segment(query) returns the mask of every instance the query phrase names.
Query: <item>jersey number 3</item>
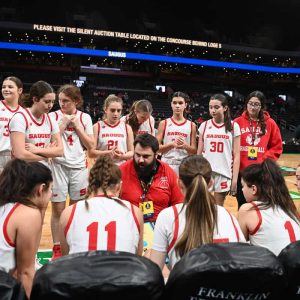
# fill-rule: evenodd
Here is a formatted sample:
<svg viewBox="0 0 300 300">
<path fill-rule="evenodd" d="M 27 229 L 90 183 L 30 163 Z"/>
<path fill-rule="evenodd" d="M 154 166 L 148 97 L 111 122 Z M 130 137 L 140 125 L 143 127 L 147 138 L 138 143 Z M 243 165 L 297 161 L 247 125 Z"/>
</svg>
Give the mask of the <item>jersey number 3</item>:
<svg viewBox="0 0 300 300">
<path fill-rule="evenodd" d="M 107 250 L 110 251 L 115 251 L 116 243 L 116 221 L 110 221 L 104 228 L 107 233 Z M 88 251 L 92 251 L 97 250 L 98 236 L 98 222 L 93 222 L 88 226 L 87 227 L 87 231 L 89 232 Z"/>
</svg>

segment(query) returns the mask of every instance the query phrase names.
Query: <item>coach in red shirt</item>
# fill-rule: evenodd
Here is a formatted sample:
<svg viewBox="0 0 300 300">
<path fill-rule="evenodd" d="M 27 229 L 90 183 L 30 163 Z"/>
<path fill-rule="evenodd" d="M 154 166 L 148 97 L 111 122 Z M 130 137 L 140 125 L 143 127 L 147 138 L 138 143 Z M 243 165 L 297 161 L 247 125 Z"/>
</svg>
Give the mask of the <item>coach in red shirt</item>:
<svg viewBox="0 0 300 300">
<path fill-rule="evenodd" d="M 120 197 L 125 200 L 129 201 L 133 204 L 140 207 L 144 213 L 144 222 L 155 222 L 158 215 L 161 210 L 170 206 L 183 202 L 183 196 L 178 185 L 176 173 L 165 163 L 157 159 L 156 157 L 159 147 L 157 139 L 148 133 L 136 136 L 134 143 L 134 154 L 133 159 L 129 160 L 121 165 L 120 166 L 122 174 L 122 191 Z"/>
</svg>

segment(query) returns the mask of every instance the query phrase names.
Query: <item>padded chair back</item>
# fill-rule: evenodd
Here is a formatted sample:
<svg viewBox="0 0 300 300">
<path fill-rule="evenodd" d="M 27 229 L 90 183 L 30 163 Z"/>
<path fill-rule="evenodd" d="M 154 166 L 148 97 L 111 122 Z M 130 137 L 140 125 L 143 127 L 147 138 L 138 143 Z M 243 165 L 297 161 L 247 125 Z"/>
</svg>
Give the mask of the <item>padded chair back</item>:
<svg viewBox="0 0 300 300">
<path fill-rule="evenodd" d="M 106 299 L 159 300 L 164 290 L 164 281 L 159 267 L 149 259 L 125 252 L 94 251 L 92 252 L 77 253 L 63 257 L 47 264 L 37 271 L 34 281 L 31 297 L 32 300 L 37 299 L 49 300 L 54 299 L 60 300 L 61 299 Z"/>
<path fill-rule="evenodd" d="M 3 300 L 26 300 L 27 298 L 25 294 L 25 292 L 20 282 L 17 281 L 17 280 L 7 273 L 1 270 L 0 271 L 0 299 Z"/>
<path fill-rule="evenodd" d="M 166 287 L 166 299 L 182 300 L 185 299 L 193 300 L 206 299 L 277 299 L 278 296 L 286 282 L 283 268 L 275 255 L 265 248 L 254 246 L 244 243 L 220 243 L 218 244 L 207 244 L 194 249 L 182 257 L 182 259 L 176 263 L 170 274 Z"/>
<path fill-rule="evenodd" d="M 285 295 L 286 299 L 300 299 L 300 241 L 297 241 L 290 244 L 279 253 L 278 258 L 280 262 L 281 262 L 285 270 L 288 282 L 287 289 L 284 295 Z"/>
</svg>

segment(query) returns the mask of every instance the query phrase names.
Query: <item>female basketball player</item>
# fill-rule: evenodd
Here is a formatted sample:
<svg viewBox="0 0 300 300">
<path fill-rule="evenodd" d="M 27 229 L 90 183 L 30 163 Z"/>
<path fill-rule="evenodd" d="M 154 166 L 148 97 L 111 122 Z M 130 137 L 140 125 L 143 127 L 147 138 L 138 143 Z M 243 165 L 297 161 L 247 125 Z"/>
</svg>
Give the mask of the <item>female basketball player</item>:
<svg viewBox="0 0 300 300">
<path fill-rule="evenodd" d="M 17 159 L 15 159 L 8 162 L 0 176 L 0 268 L 11 274 L 21 281 L 25 289 L 26 294 L 29 300 L 35 269 L 35 257 L 37 252 L 41 237 L 44 212 L 47 206 L 51 193 L 52 178 L 50 169 L 44 165 L 38 162 L 27 162 Z"/>
<path fill-rule="evenodd" d="M 60 224 L 60 235 L 62 254 L 65 255 L 71 253 L 96 250 L 125 251 L 141 255 L 143 248 L 143 218 L 142 213 L 139 208 L 124 200 L 118 198 L 121 188 L 121 172 L 110 156 L 101 156 L 95 163 L 90 172 L 88 192 L 87 196 L 93 197 L 85 201 L 80 201 L 66 208 L 61 215 Z"/>
<path fill-rule="evenodd" d="M 130 125 L 133 131 L 134 135 L 135 136 L 141 134 L 148 133 L 154 136 L 155 136 L 154 119 L 151 115 L 152 111 L 153 111 L 151 102 L 147 100 L 138 100 L 133 103 L 130 109 L 130 111 L 128 115 L 122 117 L 121 120 L 123 120 L 128 124 Z"/>
<path fill-rule="evenodd" d="M 105 114 L 103 121 L 99 121 L 93 126 L 94 134 L 94 146 L 89 152 L 89 156 L 92 158 L 97 158 L 103 155 L 110 155 L 113 159 L 115 163 L 119 165 L 123 162 L 133 157 L 133 134 L 132 130 L 130 126 L 124 122 L 119 120 L 122 112 L 123 104 L 123 100 L 115 95 L 110 95 L 104 100 L 103 110 Z"/>
<path fill-rule="evenodd" d="M 170 269 L 186 253 L 194 248 L 207 243 L 218 242 L 244 242 L 245 240 L 236 219 L 224 208 L 215 204 L 213 197 L 209 192 L 209 188 L 213 183 L 211 178 L 212 172 L 209 162 L 203 156 L 195 155 L 184 158 L 179 168 L 179 184 L 184 195 L 184 203 L 180 204 L 164 209 L 158 216 L 154 230 L 154 239 L 150 259 L 158 264 L 162 270 L 167 253 L 170 259 Z"/>
<path fill-rule="evenodd" d="M 91 149 L 93 144 L 93 127 L 91 117 L 87 114 L 76 109 L 82 106 L 83 102 L 82 96 L 79 88 L 73 85 L 68 84 L 60 87 L 58 91 L 60 110 L 50 113 L 49 116 L 60 124 L 59 126 L 64 148 L 64 156 L 54 158 L 51 167 L 54 180 L 53 185 L 51 225 L 52 236 L 54 245 L 52 260 L 61 256 L 59 243 L 58 230 L 59 219 L 62 211 L 65 208 L 67 195 L 70 197 L 70 204 L 85 198 L 88 182 L 88 174 L 87 161 L 85 149 Z"/>
<path fill-rule="evenodd" d="M 2 84 L 2 94 L 4 99 L 0 103 L 0 136 L 1 134 L 0 143 L 0 174 L 3 169 L 4 165 L 11 159 L 11 148 L 9 132 L 8 128 L 8 124 L 12 116 L 17 112 L 22 110 L 22 108 L 19 104 L 19 99 L 21 98 L 23 90 L 23 84 L 19 78 L 12 76 L 5 78 Z"/>
<path fill-rule="evenodd" d="M 28 161 L 41 161 L 45 163 L 50 158 L 64 155 L 63 154 L 63 148 L 57 122 L 55 120 L 51 120 L 47 113 L 52 109 L 55 99 L 55 94 L 53 88 L 46 82 L 42 81 L 38 81 L 31 86 L 29 95 L 24 96 L 23 102 L 24 110 L 14 114 L 9 124 L 10 137 L 13 157 Z"/>
<path fill-rule="evenodd" d="M 217 204 L 223 206 L 226 195 L 230 191 L 231 195 L 236 195 L 237 186 L 237 182 L 240 160 L 240 129 L 238 124 L 231 121 L 230 112 L 226 96 L 222 94 L 215 94 L 210 98 L 209 105 L 209 111 L 212 118 L 209 120 L 202 123 L 199 129 L 199 133 L 198 154 L 202 154 L 210 162 L 213 173 L 213 179 L 214 183 L 212 189 L 214 192 L 214 197 Z"/>
<path fill-rule="evenodd" d="M 241 206 L 238 213 L 238 220 L 245 237 L 251 244 L 266 247 L 276 255 L 290 243 L 300 239 L 300 220 L 294 203 L 290 195 L 280 169 L 274 160 L 268 158 L 262 164 L 253 164 L 245 168 L 242 174 L 242 189 L 245 197 L 248 203 Z"/>
<path fill-rule="evenodd" d="M 190 100 L 187 94 L 180 92 L 175 92 L 172 96 L 171 105 L 173 112 L 173 116 L 160 122 L 158 127 L 157 138 L 160 145 L 159 151 L 162 155 L 162 161 L 167 162 L 178 175 L 178 170 L 180 163 L 184 157 L 191 154 L 195 154 L 197 150 L 196 145 L 196 125 L 192 122 L 188 120 L 184 117 L 184 112 L 187 106 L 187 102 Z"/>
</svg>

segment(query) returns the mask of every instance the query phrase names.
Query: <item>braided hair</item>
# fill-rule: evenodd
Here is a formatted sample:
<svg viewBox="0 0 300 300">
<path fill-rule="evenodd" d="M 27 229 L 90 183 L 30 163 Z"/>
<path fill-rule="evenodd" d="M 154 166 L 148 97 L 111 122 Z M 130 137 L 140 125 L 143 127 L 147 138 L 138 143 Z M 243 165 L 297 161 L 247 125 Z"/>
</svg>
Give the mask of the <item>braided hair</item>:
<svg viewBox="0 0 300 300">
<path fill-rule="evenodd" d="M 112 187 L 113 187 L 121 182 L 121 172 L 118 166 L 113 162 L 112 158 L 108 155 L 104 155 L 99 157 L 94 164 L 90 171 L 89 180 L 89 184 L 88 186 L 86 198 L 96 195 L 99 188 L 103 190 L 105 197 L 110 198 L 116 200 L 120 203 L 123 203 L 114 197 L 112 197 L 107 194 L 107 190 Z M 88 203 L 86 200 L 86 206 L 88 209 Z"/>
</svg>

